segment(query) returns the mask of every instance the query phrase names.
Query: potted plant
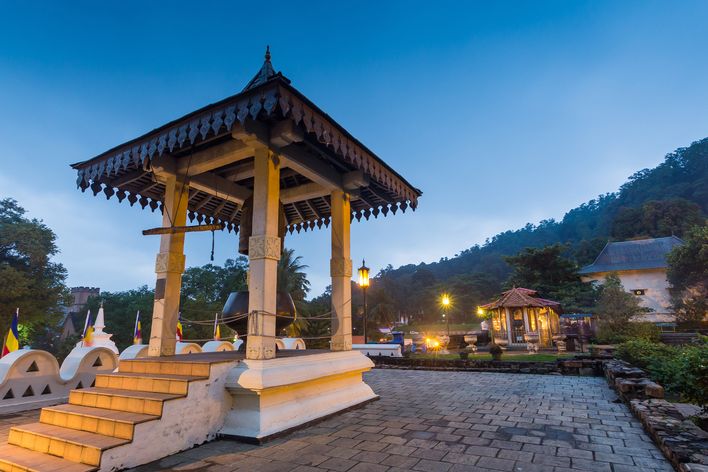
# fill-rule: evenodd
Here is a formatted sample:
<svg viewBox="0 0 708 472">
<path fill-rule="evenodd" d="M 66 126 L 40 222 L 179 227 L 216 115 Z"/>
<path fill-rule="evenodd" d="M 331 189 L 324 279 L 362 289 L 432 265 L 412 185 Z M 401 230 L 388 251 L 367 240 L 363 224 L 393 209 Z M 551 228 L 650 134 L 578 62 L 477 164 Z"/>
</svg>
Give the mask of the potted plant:
<svg viewBox="0 0 708 472">
<path fill-rule="evenodd" d="M 500 361 L 502 357 L 503 351 L 503 349 L 497 344 L 492 344 L 489 351 L 492 356 L 493 361 Z"/>
</svg>

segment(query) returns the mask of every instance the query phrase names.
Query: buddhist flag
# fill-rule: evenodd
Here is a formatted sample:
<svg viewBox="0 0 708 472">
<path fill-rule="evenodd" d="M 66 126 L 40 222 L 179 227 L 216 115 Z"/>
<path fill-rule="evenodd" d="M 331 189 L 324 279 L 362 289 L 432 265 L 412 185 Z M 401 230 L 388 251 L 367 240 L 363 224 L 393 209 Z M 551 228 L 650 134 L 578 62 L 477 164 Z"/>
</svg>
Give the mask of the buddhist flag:
<svg viewBox="0 0 708 472">
<path fill-rule="evenodd" d="M 183 332 L 181 320 L 181 313 L 179 313 L 178 318 L 177 328 L 176 332 L 177 340 L 181 342 L 183 338 Z"/>
<path fill-rule="evenodd" d="M 82 347 L 91 347 L 93 344 L 93 335 L 94 329 L 93 322 L 91 319 L 90 309 L 87 313 L 87 318 L 86 318 L 84 330 L 82 336 Z"/>
<path fill-rule="evenodd" d="M 18 308 L 12 318 L 10 330 L 9 330 L 4 343 L 1 357 L 3 357 L 11 352 L 15 351 L 19 349 L 19 335 L 18 328 L 19 308 Z"/>
<path fill-rule="evenodd" d="M 134 331 L 134 335 L 133 344 L 142 344 L 141 324 L 140 321 L 140 312 L 138 309 L 136 316 Z"/>
<path fill-rule="evenodd" d="M 220 340 L 220 328 L 218 322 L 218 314 L 217 312 L 215 316 L 214 329 L 214 340 Z"/>
</svg>

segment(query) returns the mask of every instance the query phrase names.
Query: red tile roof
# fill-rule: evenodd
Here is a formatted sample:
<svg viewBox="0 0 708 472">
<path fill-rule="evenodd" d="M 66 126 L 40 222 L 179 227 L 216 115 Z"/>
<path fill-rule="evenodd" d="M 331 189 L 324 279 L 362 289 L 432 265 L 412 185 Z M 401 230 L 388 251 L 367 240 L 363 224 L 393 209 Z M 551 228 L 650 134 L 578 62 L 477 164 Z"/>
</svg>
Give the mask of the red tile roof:
<svg viewBox="0 0 708 472">
<path fill-rule="evenodd" d="M 503 292 L 500 298 L 493 302 L 482 306 L 483 309 L 494 309 L 502 307 L 514 308 L 527 307 L 559 307 L 561 303 L 554 301 L 532 296 L 538 293 L 534 290 L 519 287 L 515 287 L 510 290 Z"/>
</svg>

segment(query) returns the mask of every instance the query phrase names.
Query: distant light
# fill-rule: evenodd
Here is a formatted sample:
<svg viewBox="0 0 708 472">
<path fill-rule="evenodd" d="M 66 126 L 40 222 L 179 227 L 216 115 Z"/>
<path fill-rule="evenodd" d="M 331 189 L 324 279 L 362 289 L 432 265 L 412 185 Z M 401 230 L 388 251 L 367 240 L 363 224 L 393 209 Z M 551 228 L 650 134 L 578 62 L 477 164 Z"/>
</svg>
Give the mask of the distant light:
<svg viewBox="0 0 708 472">
<path fill-rule="evenodd" d="M 449 306 L 451 302 L 449 295 L 445 294 L 443 294 L 441 301 L 442 305 L 445 306 Z"/>
<path fill-rule="evenodd" d="M 485 314 L 484 310 L 480 307 L 478 307 L 477 312 L 477 314 L 481 316 Z"/>
</svg>

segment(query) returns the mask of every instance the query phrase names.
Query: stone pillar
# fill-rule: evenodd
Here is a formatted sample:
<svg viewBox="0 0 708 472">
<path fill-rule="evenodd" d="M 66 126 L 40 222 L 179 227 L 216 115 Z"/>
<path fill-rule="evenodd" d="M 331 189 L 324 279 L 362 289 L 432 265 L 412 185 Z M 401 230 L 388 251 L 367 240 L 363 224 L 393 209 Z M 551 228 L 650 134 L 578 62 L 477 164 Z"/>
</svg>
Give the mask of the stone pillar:
<svg viewBox="0 0 708 472">
<path fill-rule="evenodd" d="M 512 330 L 511 320 L 511 316 L 509 308 L 505 308 L 506 330 L 505 336 L 510 344 L 513 343 Z"/>
<path fill-rule="evenodd" d="M 161 235 L 160 250 L 157 255 L 155 269 L 157 276 L 151 330 L 149 344 L 148 357 L 175 355 L 176 330 L 180 300 L 181 277 L 185 267 L 184 242 L 185 234 L 181 233 Z M 163 227 L 186 225 L 186 221 L 189 190 L 188 185 L 174 176 L 167 176 L 165 183 L 165 192 L 162 223 Z"/>
<path fill-rule="evenodd" d="M 280 174 L 280 167 L 278 159 L 268 148 L 261 147 L 256 149 L 254 161 L 254 179 L 252 235 L 249 239 L 249 317 L 246 355 L 247 359 L 270 359 L 275 357 L 276 317 L 277 265 L 280 258 L 281 243 L 278 233 Z"/>
<path fill-rule="evenodd" d="M 352 350 L 351 294 L 352 262 L 350 256 L 350 224 L 351 220 L 350 195 L 336 189 L 331 194 L 331 233 L 332 249 L 330 265 L 330 270 L 332 283 L 331 302 L 332 330 L 331 349 L 335 351 Z"/>
</svg>

